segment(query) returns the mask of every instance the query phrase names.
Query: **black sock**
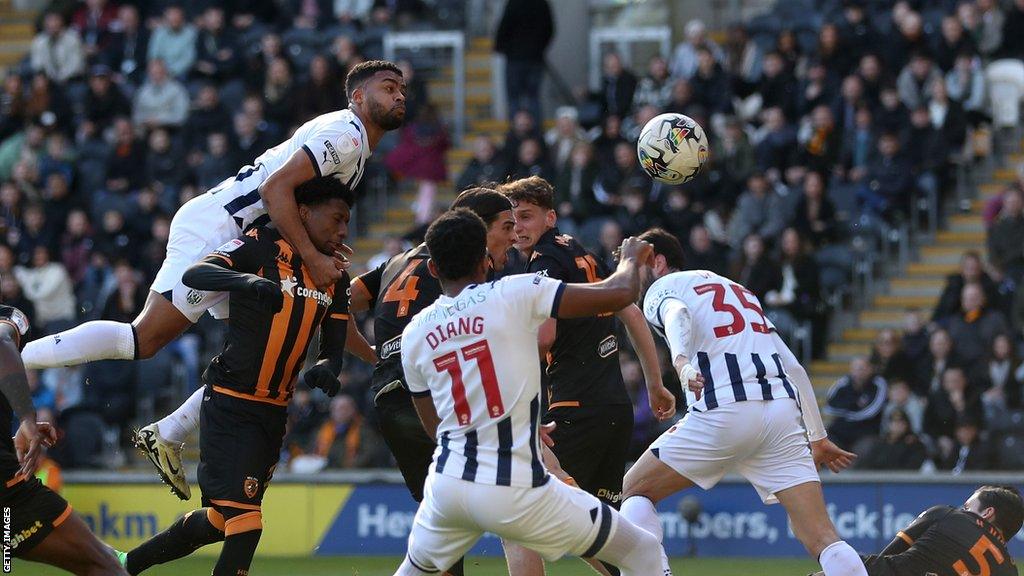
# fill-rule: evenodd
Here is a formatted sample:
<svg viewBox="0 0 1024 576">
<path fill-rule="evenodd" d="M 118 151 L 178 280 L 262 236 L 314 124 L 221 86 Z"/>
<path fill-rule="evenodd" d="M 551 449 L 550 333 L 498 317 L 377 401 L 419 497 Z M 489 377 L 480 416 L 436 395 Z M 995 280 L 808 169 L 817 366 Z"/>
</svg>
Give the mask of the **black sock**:
<svg viewBox="0 0 1024 576">
<path fill-rule="evenodd" d="M 460 557 L 458 561 L 450 568 L 446 571 L 452 576 L 464 576 L 464 557 Z"/>
<path fill-rule="evenodd" d="M 228 535 L 225 539 L 221 554 L 211 576 L 247 576 L 249 568 L 255 553 L 262 531 L 258 529 Z"/>
<path fill-rule="evenodd" d="M 165 563 L 189 555 L 200 547 L 220 541 L 224 539 L 224 533 L 212 525 L 208 518 L 206 509 L 199 509 L 185 515 L 164 531 L 156 535 L 128 553 L 125 569 L 133 576 L 155 565 Z"/>
</svg>

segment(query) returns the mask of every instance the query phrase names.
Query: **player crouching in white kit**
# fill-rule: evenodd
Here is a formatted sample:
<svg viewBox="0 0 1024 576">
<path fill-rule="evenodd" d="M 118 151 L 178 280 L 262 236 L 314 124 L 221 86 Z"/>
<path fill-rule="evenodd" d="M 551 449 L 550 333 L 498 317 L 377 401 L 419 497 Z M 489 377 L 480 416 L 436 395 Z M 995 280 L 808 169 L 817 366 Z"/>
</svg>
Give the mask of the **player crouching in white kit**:
<svg viewBox="0 0 1024 576">
<path fill-rule="evenodd" d="M 649 322 L 662 332 L 669 346 L 673 363 L 683 383 L 703 377 L 703 391 L 687 391 L 689 411 L 682 421 L 660 436 L 625 475 L 621 512 L 628 520 L 661 538 L 663 530 L 654 506 L 667 496 L 696 485 L 709 490 L 727 473 L 736 472 L 748 479 L 766 504 L 780 502 L 786 508 L 794 533 L 829 576 L 867 576 L 862 562 L 852 547 L 840 540 L 825 508 L 817 466 L 824 464 L 836 472 L 848 466 L 855 456 L 836 447 L 827 438 L 808 376 L 763 313 L 757 298 L 741 285 L 708 271 L 683 271 L 683 250 L 677 239 L 662 229 L 652 229 L 639 237 L 654 246 L 654 266 L 643 269 L 645 293 L 643 310 Z"/>
<path fill-rule="evenodd" d="M 536 343 L 539 326 L 548 318 L 582 317 L 618 311 L 637 299 L 640 267 L 650 258 L 651 246 L 632 237 L 623 242 L 618 270 L 606 280 L 592 284 L 569 284 L 537 275 L 518 275 L 487 283 L 486 226 L 475 213 L 458 208 L 440 217 L 426 232 L 430 271 L 440 279 L 443 295 L 413 318 L 402 334 L 403 368 L 413 401 L 427 431 L 439 443 L 409 539 L 408 553 L 396 575 L 415 576 L 441 573 L 472 548 L 486 531 L 532 549 L 551 561 L 567 554 L 597 558 L 619 567 L 626 576 L 652 576 L 660 574 L 661 546 L 653 535 L 624 520 L 619 513 L 590 494 L 551 478 L 541 461 L 538 429 L 541 417 L 540 360 Z"/>
</svg>

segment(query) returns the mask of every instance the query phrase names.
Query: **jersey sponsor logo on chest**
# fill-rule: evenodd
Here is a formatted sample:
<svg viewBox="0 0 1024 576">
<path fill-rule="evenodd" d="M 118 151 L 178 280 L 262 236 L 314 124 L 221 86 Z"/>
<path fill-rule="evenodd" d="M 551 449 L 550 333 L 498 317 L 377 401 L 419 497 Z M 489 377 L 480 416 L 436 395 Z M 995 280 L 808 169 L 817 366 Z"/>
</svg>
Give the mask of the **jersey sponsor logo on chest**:
<svg viewBox="0 0 1024 576">
<path fill-rule="evenodd" d="M 286 277 L 281 280 L 281 289 L 284 294 L 293 298 L 299 297 L 315 299 L 321 305 L 328 307 L 332 304 L 333 300 L 328 294 L 299 285 L 295 276 Z"/>
<path fill-rule="evenodd" d="M 394 355 L 401 353 L 401 335 L 398 335 L 381 345 L 380 356 L 381 360 L 387 359 Z"/>
<path fill-rule="evenodd" d="M 610 356 L 618 351 L 617 341 L 616 336 L 611 335 L 599 342 L 597 351 L 600 357 L 605 358 Z"/>
</svg>

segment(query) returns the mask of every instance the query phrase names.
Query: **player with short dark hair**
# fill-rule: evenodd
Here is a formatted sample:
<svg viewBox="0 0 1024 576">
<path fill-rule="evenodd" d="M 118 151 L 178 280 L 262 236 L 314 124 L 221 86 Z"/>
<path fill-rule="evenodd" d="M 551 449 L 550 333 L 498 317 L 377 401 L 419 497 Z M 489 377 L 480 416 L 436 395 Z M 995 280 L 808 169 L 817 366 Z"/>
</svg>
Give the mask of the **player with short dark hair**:
<svg viewBox="0 0 1024 576">
<path fill-rule="evenodd" d="M 184 273 L 185 284 L 198 290 L 230 291 L 231 321 L 222 352 L 213 359 L 203 376 L 205 385 L 201 416 L 199 481 L 204 508 L 192 512 L 126 555 L 125 565 L 130 574 L 137 574 L 152 566 L 186 556 L 202 546 L 224 540 L 224 545 L 212 575 L 216 576 L 246 575 L 262 532 L 261 502 L 279 459 L 287 418 L 287 407 L 314 333 L 320 328 L 318 361 L 303 375 L 307 385 L 323 389 L 330 397 L 337 393 L 349 319 L 346 273 L 336 284 L 325 289 L 317 288 L 301 255 L 271 226 L 258 226 L 223 245 Z M 337 179 L 322 177 L 300 185 L 295 192 L 300 218 L 312 242 L 324 255 L 335 253 L 345 240 L 353 197 L 351 191 Z"/>
<path fill-rule="evenodd" d="M 547 352 L 548 402 L 545 420 L 557 424 L 551 436 L 554 443 L 552 450 L 564 469 L 581 488 L 615 507 L 619 504 L 628 451 L 633 431 L 633 406 L 624 384 L 619 364 L 616 317 L 623 323 L 640 360 L 647 385 L 652 412 L 662 421 L 675 413 L 675 397 L 664 387 L 653 338 L 641 311 L 636 305 L 630 305 L 613 315 L 546 321 L 539 331 L 539 346 Z M 559 232 L 553 201 L 553 187 L 544 179 L 534 176 L 506 183 L 498 187 L 515 205 L 517 248 L 529 257 L 527 271 L 571 283 L 595 283 L 608 276 L 605 266 L 572 237 Z M 537 565 L 536 558 L 522 560 Z"/>
<path fill-rule="evenodd" d="M 428 270 L 429 253 L 424 243 L 392 258 L 378 267 L 354 279 L 352 283 L 350 304 L 353 314 L 369 309 L 373 312 L 376 349 L 371 349 L 357 337 L 349 339 L 350 351 L 375 365 L 371 384 L 379 429 L 396 461 L 414 501 L 422 501 L 424 484 L 436 445 L 426 433 L 417 416 L 407 389 L 401 363 L 400 339 L 402 331 L 415 314 L 435 301 L 442 294 L 439 282 Z M 505 267 L 507 253 L 515 239 L 511 202 L 506 197 L 489 188 L 471 188 L 461 193 L 452 204 L 452 209 L 466 208 L 478 215 L 487 225 L 485 246 L 492 271 Z M 448 570 L 455 576 L 462 575 L 462 561 Z"/>
<path fill-rule="evenodd" d="M 919 576 L 929 574 L 940 576 L 963 576 L 967 574 L 984 574 L 994 576 L 1016 576 L 1018 571 L 1007 549 L 1007 542 L 1015 536 L 1020 529 L 1024 518 L 1024 503 L 1018 490 L 1010 486 L 990 486 L 981 486 L 959 509 L 948 506 L 936 506 L 925 511 L 906 528 L 899 532 L 890 544 L 877 555 L 865 556 L 864 563 L 869 576 Z"/>
<path fill-rule="evenodd" d="M 29 331 L 30 323 L 26 315 L 16 308 L 0 304 L 0 430 L 11 431 L 15 412 L 21 421 L 14 440 L 5 433 L 0 433 L 0 506 L 9 511 L 10 550 L 15 558 L 52 565 L 80 576 L 121 576 L 125 574 L 113 551 L 98 540 L 65 499 L 45 486 L 34 474 L 42 454 L 42 446 L 51 446 L 57 441 L 57 433 L 49 423 L 37 423 L 26 373 L 19 352 L 22 337 Z"/>
<path fill-rule="evenodd" d="M 341 244 L 336 253 L 322 254 L 308 236 L 299 217 L 294 190 L 315 177 L 333 177 L 353 191 L 362 179 L 368 159 L 385 133 L 400 127 L 404 119 L 406 86 L 400 68 L 389 62 L 375 60 L 358 64 L 349 71 L 345 83 L 350 107 L 318 116 L 298 128 L 290 138 L 260 155 L 252 164 L 181 207 L 172 219 L 166 257 L 154 281 L 144 309 L 132 323 L 93 321 L 64 332 L 28 343 L 22 356 L 29 369 L 68 366 L 104 359 L 147 359 L 185 331 L 207 311 L 220 320 L 228 317 L 229 309 L 226 292 L 200 290 L 182 283 L 182 275 L 194 262 L 253 227 L 273 221 L 279 234 L 303 260 L 313 284 L 322 291 L 335 285 L 348 267 L 351 249 Z M 182 444 L 197 428 L 202 394 L 197 390 L 177 410 L 159 421 L 143 427 L 136 436 L 136 442 L 179 498 L 189 500 L 190 491 L 180 458 Z"/>
<path fill-rule="evenodd" d="M 402 333 L 403 369 L 423 427 L 440 442 L 410 534 L 408 554 L 396 573 L 403 576 L 425 576 L 445 570 L 470 549 L 486 531 L 529 548 L 551 560 L 566 554 L 597 558 L 621 567 L 624 575 L 651 576 L 658 572 L 660 547 L 651 534 L 623 520 L 614 509 L 591 494 L 552 479 L 542 463 L 540 441 L 541 393 L 537 330 L 546 317 L 582 317 L 618 310 L 634 301 L 637 291 L 637 269 L 649 260 L 650 246 L 631 237 L 622 243 L 622 259 L 614 275 L 594 284 L 570 284 L 533 274 L 514 275 L 487 283 L 486 228 L 478 216 L 459 208 L 442 215 L 427 231 L 426 240 L 431 256 L 428 266 L 438 277 L 444 293 L 410 321 Z"/>
</svg>

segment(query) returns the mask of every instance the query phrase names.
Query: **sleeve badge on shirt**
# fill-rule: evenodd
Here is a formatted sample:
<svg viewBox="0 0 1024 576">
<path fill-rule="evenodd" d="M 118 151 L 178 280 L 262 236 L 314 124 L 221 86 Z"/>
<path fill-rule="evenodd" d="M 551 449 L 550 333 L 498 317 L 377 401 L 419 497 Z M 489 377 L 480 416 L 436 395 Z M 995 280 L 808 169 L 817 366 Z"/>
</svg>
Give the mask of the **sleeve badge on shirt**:
<svg viewBox="0 0 1024 576">
<path fill-rule="evenodd" d="M 236 238 L 229 241 L 216 249 L 216 252 L 229 253 L 243 246 L 244 242 L 241 240 Z"/>
</svg>

